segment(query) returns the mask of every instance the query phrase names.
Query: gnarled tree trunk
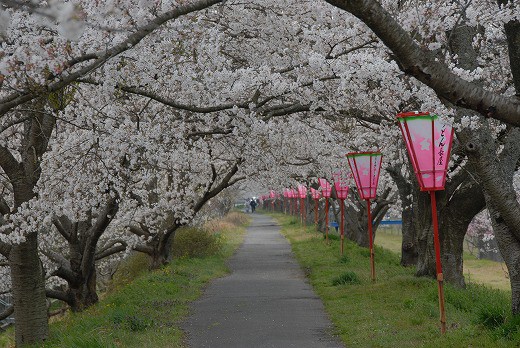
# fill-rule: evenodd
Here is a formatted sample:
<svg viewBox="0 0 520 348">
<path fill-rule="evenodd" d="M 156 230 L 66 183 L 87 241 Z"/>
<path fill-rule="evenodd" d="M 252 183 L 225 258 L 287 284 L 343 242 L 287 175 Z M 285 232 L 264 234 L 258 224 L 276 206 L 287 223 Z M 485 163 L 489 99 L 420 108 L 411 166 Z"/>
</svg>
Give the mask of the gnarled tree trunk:
<svg viewBox="0 0 520 348">
<path fill-rule="evenodd" d="M 504 148 L 500 154 L 496 156 L 496 144 L 491 137 L 491 133 L 486 120 L 478 137 L 468 136 L 464 138 L 469 159 L 476 168 L 477 174 L 481 183 L 497 241 L 501 253 L 509 272 L 512 292 L 512 314 L 520 314 L 520 206 L 512 183 L 512 179 L 520 156 L 520 129 L 511 127 L 504 142 Z"/>
</svg>

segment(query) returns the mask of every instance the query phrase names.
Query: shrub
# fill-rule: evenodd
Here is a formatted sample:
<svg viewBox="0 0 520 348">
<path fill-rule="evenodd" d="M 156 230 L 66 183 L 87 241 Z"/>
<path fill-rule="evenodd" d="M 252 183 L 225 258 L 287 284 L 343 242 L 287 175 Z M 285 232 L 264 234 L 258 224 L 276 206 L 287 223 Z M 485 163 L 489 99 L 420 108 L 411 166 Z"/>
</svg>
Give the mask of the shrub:
<svg viewBox="0 0 520 348">
<path fill-rule="evenodd" d="M 216 235 L 212 234 L 205 230 L 192 227 L 182 227 L 176 233 L 173 245 L 173 253 L 174 257 L 187 257 L 191 258 L 198 257 L 202 257 L 216 254 L 220 249 L 220 244 Z"/>
<path fill-rule="evenodd" d="M 148 255 L 141 253 L 137 252 L 133 252 L 120 263 L 117 270 L 114 275 L 111 283 L 109 287 L 111 289 L 116 289 L 121 286 L 127 284 L 134 279 L 140 275 L 145 273 L 148 271 L 149 263 Z"/>
<path fill-rule="evenodd" d="M 249 218 L 246 214 L 239 212 L 231 212 L 225 216 L 223 220 L 232 224 L 236 226 L 244 226 L 249 222 Z"/>
<path fill-rule="evenodd" d="M 482 325 L 489 329 L 494 329 L 504 324 L 506 320 L 506 315 L 505 311 L 501 308 L 490 306 L 482 306 L 477 313 L 477 322 Z"/>
<path fill-rule="evenodd" d="M 340 285 L 351 284 L 359 284 L 360 282 L 359 278 L 356 273 L 350 271 L 344 273 L 338 277 L 334 278 L 332 282 L 332 285 L 336 286 Z"/>
<path fill-rule="evenodd" d="M 518 341 L 519 338 L 520 340 L 520 315 L 516 315 L 507 319 L 504 323 L 499 326 L 496 331 L 498 335 L 507 339 Z"/>
<path fill-rule="evenodd" d="M 340 240 L 340 236 L 336 234 L 332 234 L 330 232 L 328 236 L 329 240 L 333 241 L 337 241 Z M 326 239 L 326 236 L 325 237 Z"/>
</svg>

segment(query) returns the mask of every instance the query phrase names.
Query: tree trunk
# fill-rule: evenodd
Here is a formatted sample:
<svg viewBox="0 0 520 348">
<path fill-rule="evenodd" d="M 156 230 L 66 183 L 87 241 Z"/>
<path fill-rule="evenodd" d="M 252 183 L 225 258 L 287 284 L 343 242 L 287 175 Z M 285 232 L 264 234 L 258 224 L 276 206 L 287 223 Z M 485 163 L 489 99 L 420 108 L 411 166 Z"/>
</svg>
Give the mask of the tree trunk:
<svg viewBox="0 0 520 348">
<path fill-rule="evenodd" d="M 400 264 L 405 267 L 410 266 L 416 266 L 418 261 L 418 248 L 417 231 L 413 222 L 413 213 L 411 205 L 411 202 L 405 204 L 402 198 L 403 203 L 402 212 L 402 236 L 401 255 L 401 259 Z"/>
<path fill-rule="evenodd" d="M 158 269 L 166 265 L 171 261 L 172 257 L 172 253 L 171 253 L 173 242 L 175 235 L 175 231 L 167 236 L 162 234 L 160 239 L 152 245 L 153 251 L 150 255 L 150 262 L 149 269 L 153 270 Z"/>
<path fill-rule="evenodd" d="M 44 271 L 38 255 L 37 234 L 33 232 L 26 237 L 26 242 L 12 247 L 9 259 L 11 271 L 12 290 L 15 320 L 15 331 L 16 345 L 21 346 L 34 343 L 40 343 L 48 337 L 48 323 L 45 290 Z"/>
<path fill-rule="evenodd" d="M 441 250 L 441 260 L 445 281 L 460 287 L 465 287 L 463 271 L 463 250 L 464 238 L 468 227 L 474 216 L 484 208 L 484 199 L 478 183 L 468 182 L 463 186 L 459 186 L 457 180 L 452 180 L 447 186 L 446 190 L 436 192 L 439 227 L 439 234 Z M 433 244 L 433 233 L 431 213 L 431 206 L 429 194 L 424 192 L 417 192 L 414 207 L 416 227 L 419 232 L 418 239 L 418 258 L 416 275 L 435 277 L 435 254 Z M 453 193 L 453 186 L 457 187 Z"/>
<path fill-rule="evenodd" d="M 84 280 L 82 278 L 77 284 L 77 285 L 69 283 L 69 287 L 67 292 L 67 296 L 70 300 L 69 304 L 73 312 L 79 312 L 97 303 L 99 300 L 97 293 L 96 284 L 97 274 L 95 265 L 94 265 Z"/>
<path fill-rule="evenodd" d="M 347 205 L 345 212 L 345 218 L 346 224 L 345 231 L 345 235 L 349 240 L 353 241 L 360 246 L 367 248 L 369 247 L 368 225 L 368 221 L 366 204 L 359 200 L 355 199 L 351 202 L 357 205 L 354 207 L 351 205 Z"/>
<path fill-rule="evenodd" d="M 512 295 L 512 314 L 520 314 L 520 241 L 510 230 L 501 216 L 500 212 L 496 209 L 489 196 L 487 198 L 489 202 L 487 207 L 490 215 L 497 242 L 509 273 Z"/>
<path fill-rule="evenodd" d="M 512 314 L 520 314 L 520 206 L 512 182 L 520 150 L 520 132 L 518 128 L 510 129 L 503 149 L 499 156 L 496 155 L 496 145 L 491 137 L 487 122 L 482 125 L 482 131 L 474 138 L 469 137 L 465 138 L 468 157 L 475 167 L 481 183 L 497 241 L 501 253 L 509 272 L 512 292 Z"/>
<path fill-rule="evenodd" d="M 414 186 L 414 182 L 412 182 L 401 174 L 401 166 L 392 167 L 390 166 L 386 169 L 396 184 L 401 201 L 402 217 L 402 234 L 401 257 L 401 266 L 415 266 L 418 261 L 418 233 L 414 222 L 413 201 L 411 197 Z M 413 172 L 409 174 L 413 176 Z"/>
</svg>

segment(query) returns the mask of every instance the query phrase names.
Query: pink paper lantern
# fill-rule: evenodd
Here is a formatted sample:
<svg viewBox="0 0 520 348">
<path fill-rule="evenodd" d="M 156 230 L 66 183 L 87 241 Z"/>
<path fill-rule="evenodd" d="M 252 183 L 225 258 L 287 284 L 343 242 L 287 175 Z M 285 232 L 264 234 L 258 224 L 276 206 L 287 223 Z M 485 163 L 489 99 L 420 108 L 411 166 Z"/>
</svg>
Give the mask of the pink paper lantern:
<svg viewBox="0 0 520 348">
<path fill-rule="evenodd" d="M 353 152 L 346 155 L 361 199 L 369 200 L 376 198 L 377 187 L 379 178 L 382 159 L 382 154 L 379 152 Z"/>
<path fill-rule="evenodd" d="M 303 199 L 306 198 L 307 194 L 307 189 L 305 185 L 298 185 L 298 190 L 299 198 Z"/>
<path fill-rule="evenodd" d="M 347 198 L 348 194 L 349 187 L 346 180 L 342 177 L 342 173 L 341 172 L 337 172 L 333 174 L 334 181 L 334 185 L 336 192 L 337 198 L 341 200 L 345 200 Z"/>
<path fill-rule="evenodd" d="M 328 183 L 326 179 L 322 178 L 319 178 L 318 181 L 322 191 L 323 197 L 328 198 L 330 198 L 332 189 L 330 184 Z"/>
<path fill-rule="evenodd" d="M 440 120 L 438 116 L 427 112 L 409 112 L 407 113 L 401 113 L 397 115 L 398 122 L 405 141 L 406 145 L 421 191 L 430 191 L 443 190 L 445 186 L 447 170 L 454 132 L 451 126 L 447 125 Z"/>
<path fill-rule="evenodd" d="M 321 192 L 313 188 L 310 188 L 312 198 L 315 200 L 318 200 L 321 196 Z"/>
</svg>

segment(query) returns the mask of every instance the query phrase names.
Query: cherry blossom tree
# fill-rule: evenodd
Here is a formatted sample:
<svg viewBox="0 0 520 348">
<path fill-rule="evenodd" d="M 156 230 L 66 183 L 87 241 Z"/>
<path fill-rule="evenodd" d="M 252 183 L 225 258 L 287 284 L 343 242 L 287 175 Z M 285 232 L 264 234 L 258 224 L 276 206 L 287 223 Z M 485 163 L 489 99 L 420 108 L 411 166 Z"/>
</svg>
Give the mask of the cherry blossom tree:
<svg viewBox="0 0 520 348">
<path fill-rule="evenodd" d="M 41 341 L 48 335 L 43 272 L 37 253 L 37 233 L 38 219 L 32 220 L 30 202 L 35 196 L 34 188 L 40 176 L 40 158 L 45 153 L 56 122 L 58 106 L 66 97 L 66 88 L 76 80 L 98 69 L 111 59 L 135 46 L 144 38 L 155 30 L 171 20 L 215 4 L 220 1 L 199 1 L 186 4 L 159 4 L 143 8 L 134 3 L 125 2 L 125 7 L 118 3 L 80 2 L 63 4 L 57 3 L 41 7 L 10 0 L 0 14 L 6 26 L 2 26 L 2 37 L 8 38 L 2 42 L 2 55 L 0 62 L 1 85 L 0 98 L 2 121 L 2 130 L 7 140 L 0 144 L 0 165 L 8 179 L 2 205 L 8 207 L 6 222 L 2 228 L 2 254 L 9 259 L 16 320 L 17 324 L 16 337 L 17 344 L 21 344 Z M 60 32 L 70 37 L 59 36 Z"/>
</svg>

